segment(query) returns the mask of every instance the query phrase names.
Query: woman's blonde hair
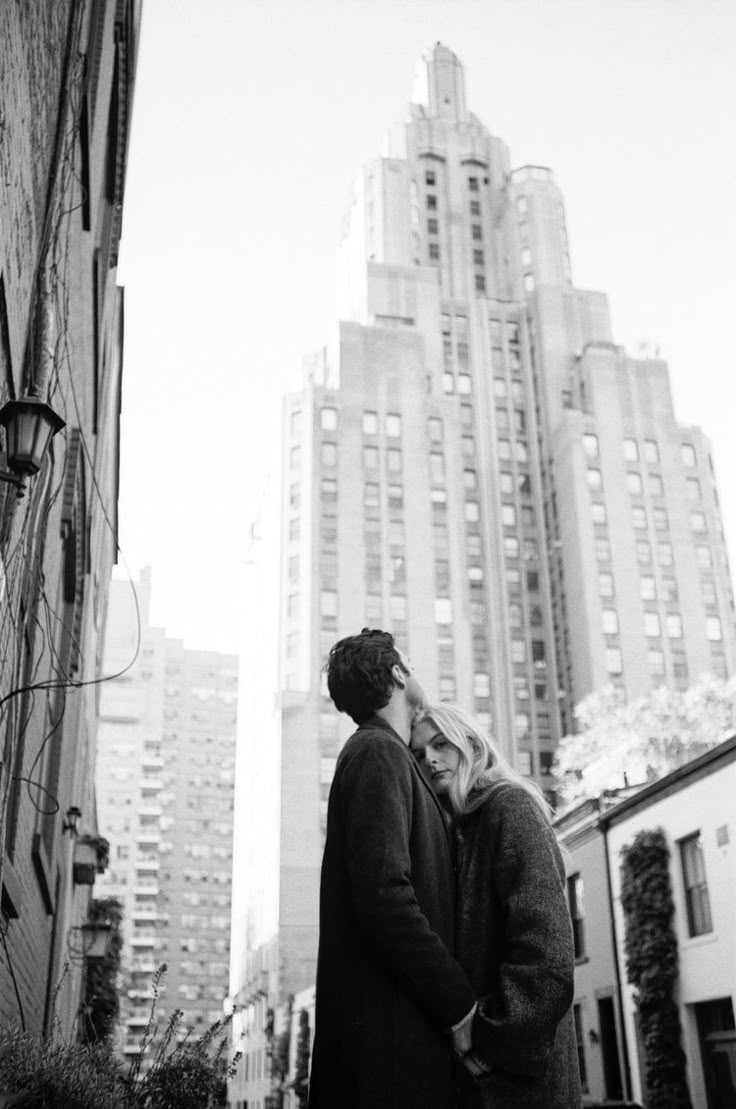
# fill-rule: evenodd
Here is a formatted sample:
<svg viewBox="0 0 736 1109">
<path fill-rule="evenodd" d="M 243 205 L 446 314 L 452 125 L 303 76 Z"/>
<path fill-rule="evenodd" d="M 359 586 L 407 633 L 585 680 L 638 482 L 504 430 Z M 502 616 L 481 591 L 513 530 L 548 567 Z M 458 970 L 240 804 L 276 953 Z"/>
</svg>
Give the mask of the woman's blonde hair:
<svg viewBox="0 0 736 1109">
<path fill-rule="evenodd" d="M 547 820 L 551 822 L 552 811 L 543 794 L 536 784 L 526 779 L 512 767 L 493 740 L 485 733 L 471 716 L 455 705 L 443 703 L 421 711 L 413 721 L 414 725 L 429 720 L 458 752 L 460 757 L 457 771 L 448 787 L 448 798 L 453 811 L 457 814 L 465 813 L 475 808 L 494 784 L 504 781 L 513 782 L 525 789 L 539 805 Z"/>
</svg>

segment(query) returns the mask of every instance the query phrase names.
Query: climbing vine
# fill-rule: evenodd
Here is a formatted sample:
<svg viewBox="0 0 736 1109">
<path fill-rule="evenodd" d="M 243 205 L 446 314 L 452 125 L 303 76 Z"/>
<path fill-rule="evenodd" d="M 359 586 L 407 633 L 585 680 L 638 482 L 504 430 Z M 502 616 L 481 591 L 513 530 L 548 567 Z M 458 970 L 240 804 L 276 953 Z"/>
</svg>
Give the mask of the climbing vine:
<svg viewBox="0 0 736 1109">
<path fill-rule="evenodd" d="M 625 920 L 625 950 L 627 979 L 635 987 L 644 1057 L 645 1101 L 649 1109 L 692 1109 L 686 1078 L 686 1059 L 681 1046 L 681 1031 L 678 1008 L 672 995 L 678 975 L 678 947 L 672 924 L 674 911 L 669 872 L 669 850 L 663 829 L 641 831 L 622 852 L 622 904 Z"/>
</svg>

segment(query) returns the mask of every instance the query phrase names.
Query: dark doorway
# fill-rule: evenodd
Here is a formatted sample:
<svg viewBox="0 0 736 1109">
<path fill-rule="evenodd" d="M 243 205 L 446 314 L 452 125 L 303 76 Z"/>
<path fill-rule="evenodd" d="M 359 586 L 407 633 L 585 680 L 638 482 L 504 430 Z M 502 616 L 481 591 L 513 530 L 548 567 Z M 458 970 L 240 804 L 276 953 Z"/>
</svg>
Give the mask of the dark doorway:
<svg viewBox="0 0 736 1109">
<path fill-rule="evenodd" d="M 606 1098 L 612 1100 L 623 1099 L 623 1090 L 617 1033 L 616 1028 L 613 997 L 598 998 L 598 1012 L 604 1081 Z"/>
<path fill-rule="evenodd" d="M 695 1008 L 706 1091 L 708 1109 L 736 1109 L 736 1028 L 732 1002 L 729 997 L 696 1004 Z"/>
</svg>

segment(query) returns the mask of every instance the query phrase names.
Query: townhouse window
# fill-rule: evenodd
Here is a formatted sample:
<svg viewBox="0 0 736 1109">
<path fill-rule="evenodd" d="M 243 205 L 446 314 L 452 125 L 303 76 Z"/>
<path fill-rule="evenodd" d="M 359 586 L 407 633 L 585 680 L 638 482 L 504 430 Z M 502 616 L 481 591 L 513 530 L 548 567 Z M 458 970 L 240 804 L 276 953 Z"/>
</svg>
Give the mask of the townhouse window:
<svg viewBox="0 0 736 1109">
<path fill-rule="evenodd" d="M 589 1089 L 587 1073 L 587 1068 L 582 1020 L 582 1006 L 577 1003 L 573 1005 L 573 1012 L 579 1070 L 581 1085 L 583 1092 L 587 1093 Z"/>
<path fill-rule="evenodd" d="M 624 438 L 623 443 L 623 456 L 626 461 L 631 462 L 635 462 L 639 460 L 639 453 L 637 441 L 632 438 Z"/>
<path fill-rule="evenodd" d="M 320 414 L 320 421 L 322 429 L 332 431 L 337 430 L 338 418 L 338 413 L 337 408 L 330 406 L 322 406 Z"/>
<path fill-rule="evenodd" d="M 599 457 L 599 441 L 597 435 L 590 433 L 583 434 L 583 445 L 585 453 L 588 458 L 594 459 Z"/>
<path fill-rule="evenodd" d="M 378 414 L 374 411 L 364 411 L 362 419 L 362 430 L 364 435 L 373 435 L 377 434 L 378 428 Z"/>
<path fill-rule="evenodd" d="M 680 840 L 679 845 L 689 933 L 691 937 L 706 934 L 713 930 L 704 856 L 700 834 L 699 831 Z"/>
<path fill-rule="evenodd" d="M 585 931 L 585 910 L 583 878 L 579 872 L 569 876 L 567 880 L 567 887 L 568 901 L 572 923 L 574 947 L 574 955 L 576 959 L 582 959 L 586 954 Z"/>
</svg>

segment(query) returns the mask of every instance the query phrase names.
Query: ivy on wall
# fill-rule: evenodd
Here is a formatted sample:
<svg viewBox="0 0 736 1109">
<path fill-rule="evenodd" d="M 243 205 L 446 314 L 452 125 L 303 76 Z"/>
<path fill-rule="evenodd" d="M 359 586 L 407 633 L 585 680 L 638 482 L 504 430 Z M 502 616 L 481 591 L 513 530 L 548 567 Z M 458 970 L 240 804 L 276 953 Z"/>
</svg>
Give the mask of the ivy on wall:
<svg viewBox="0 0 736 1109">
<path fill-rule="evenodd" d="M 686 1058 L 681 1046 L 681 1031 L 678 1008 L 672 995 L 678 975 L 678 947 L 672 924 L 674 912 L 669 870 L 669 850 L 663 829 L 641 831 L 622 852 L 622 883 L 621 896 L 625 922 L 625 951 L 627 979 L 635 988 L 644 1058 L 644 1098 L 648 1109 L 692 1109 L 686 1078 Z"/>
</svg>

